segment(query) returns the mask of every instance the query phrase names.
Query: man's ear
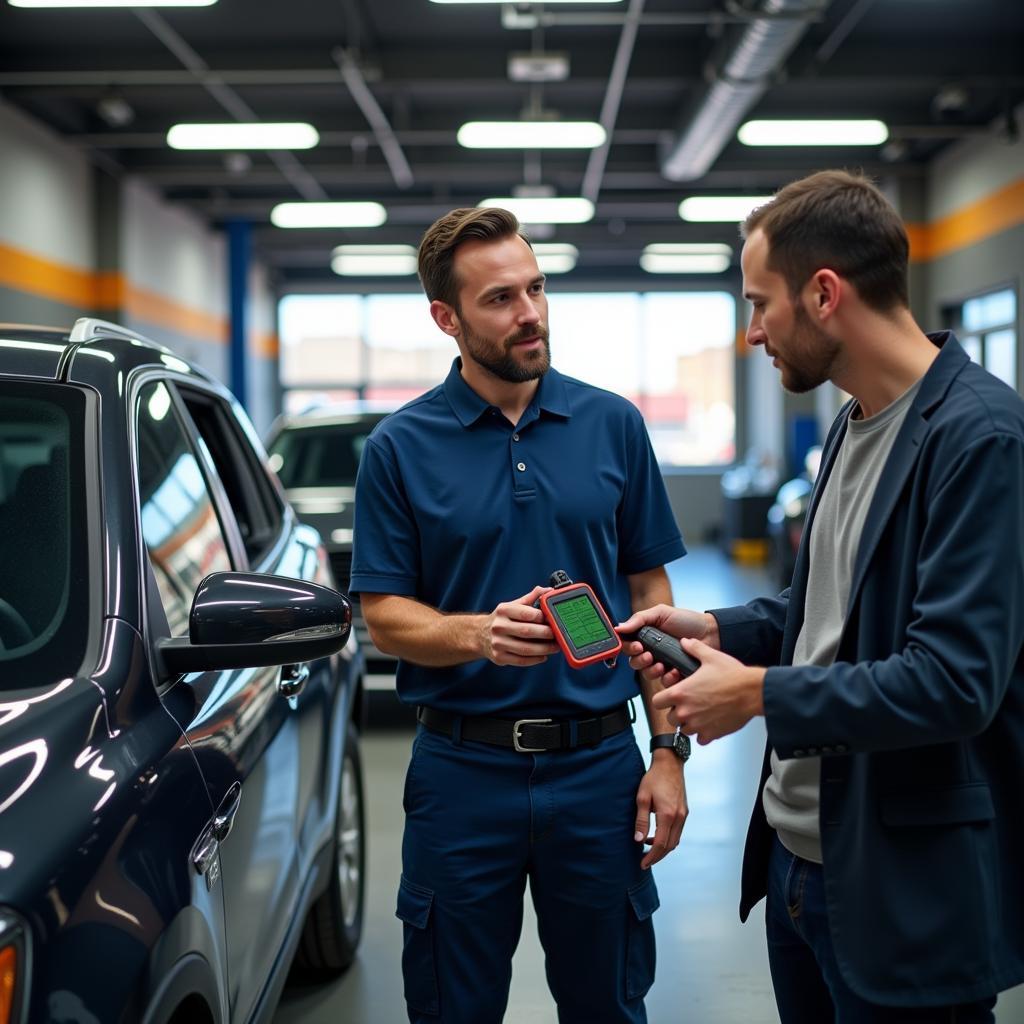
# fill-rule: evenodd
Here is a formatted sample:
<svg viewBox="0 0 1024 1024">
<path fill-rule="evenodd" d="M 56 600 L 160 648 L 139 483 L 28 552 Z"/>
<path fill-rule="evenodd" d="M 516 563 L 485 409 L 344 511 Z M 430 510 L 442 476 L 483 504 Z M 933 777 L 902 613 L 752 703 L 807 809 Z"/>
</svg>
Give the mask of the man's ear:
<svg viewBox="0 0 1024 1024">
<path fill-rule="evenodd" d="M 458 315 L 452 306 L 440 300 L 435 300 L 430 303 L 429 311 L 437 326 L 445 333 L 452 337 L 457 337 L 461 331 Z"/>
<path fill-rule="evenodd" d="M 837 273 L 833 269 L 823 268 L 815 272 L 810 279 L 805 289 L 805 294 L 808 301 L 809 311 L 821 321 L 827 320 L 835 314 L 843 295 L 844 283 Z"/>
</svg>

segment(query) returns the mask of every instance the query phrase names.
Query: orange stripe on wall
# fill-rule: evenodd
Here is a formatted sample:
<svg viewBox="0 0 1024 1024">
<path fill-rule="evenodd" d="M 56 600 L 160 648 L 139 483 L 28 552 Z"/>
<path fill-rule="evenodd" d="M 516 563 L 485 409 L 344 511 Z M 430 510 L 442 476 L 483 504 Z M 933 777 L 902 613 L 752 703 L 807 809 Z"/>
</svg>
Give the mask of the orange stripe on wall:
<svg viewBox="0 0 1024 1024">
<path fill-rule="evenodd" d="M 116 316 L 120 310 L 148 323 L 204 341 L 225 344 L 229 342 L 230 326 L 226 318 L 185 306 L 154 292 L 135 285 L 122 273 L 114 271 L 86 271 L 40 257 L 14 247 L 0 244 L 0 285 L 68 305 L 86 314 L 101 312 Z M 264 358 L 276 358 L 279 352 L 279 340 L 273 331 L 250 335 L 250 349 Z"/>
<path fill-rule="evenodd" d="M 907 224 L 909 241 L 911 261 L 920 262 L 937 259 L 954 251 L 979 243 L 985 239 L 1024 222 L 1024 179 L 1020 179 L 930 224 Z"/>
<path fill-rule="evenodd" d="M 0 284 L 15 290 L 32 294 L 68 305 L 90 310 L 94 307 L 95 290 L 94 274 L 65 264 L 53 262 L 12 247 L 0 244 Z"/>
<path fill-rule="evenodd" d="M 273 332 L 266 332 L 255 335 L 251 347 L 254 352 L 266 358 L 277 358 L 280 350 L 280 343 L 277 334 Z"/>
<path fill-rule="evenodd" d="M 229 339 L 229 323 L 225 318 L 210 314 L 175 303 L 154 292 L 140 288 L 123 279 L 121 308 L 133 316 L 145 321 L 182 334 L 226 345 Z"/>
</svg>

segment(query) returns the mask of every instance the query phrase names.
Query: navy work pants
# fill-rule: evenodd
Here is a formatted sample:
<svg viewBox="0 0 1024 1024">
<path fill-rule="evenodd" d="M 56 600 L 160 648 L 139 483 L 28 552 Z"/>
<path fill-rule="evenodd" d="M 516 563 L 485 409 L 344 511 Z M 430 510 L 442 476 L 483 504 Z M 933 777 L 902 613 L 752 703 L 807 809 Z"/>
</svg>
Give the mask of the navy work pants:
<svg viewBox="0 0 1024 1024">
<path fill-rule="evenodd" d="M 405 785 L 406 820 L 397 915 L 404 923 L 403 976 L 411 1024 L 499 1024 L 505 1012 L 511 977 L 511 960 L 520 936 L 525 882 L 529 878 L 545 960 L 548 983 L 557 1005 L 559 1024 L 643 1024 L 647 1019 L 642 1001 L 654 978 L 655 952 L 652 914 L 659 904 L 652 874 L 638 867 L 644 850 L 633 840 L 637 789 L 645 768 L 630 728 L 594 746 L 534 754 L 473 742 L 460 742 L 419 726 Z"/>
</svg>

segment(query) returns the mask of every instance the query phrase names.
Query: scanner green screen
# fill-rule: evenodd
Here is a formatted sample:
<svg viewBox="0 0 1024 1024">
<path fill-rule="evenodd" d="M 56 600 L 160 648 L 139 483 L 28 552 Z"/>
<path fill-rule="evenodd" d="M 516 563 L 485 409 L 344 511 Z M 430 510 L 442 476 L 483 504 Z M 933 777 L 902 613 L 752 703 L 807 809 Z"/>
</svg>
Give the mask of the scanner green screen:
<svg viewBox="0 0 1024 1024">
<path fill-rule="evenodd" d="M 580 649 L 594 643 L 608 639 L 611 635 L 588 596 L 583 595 L 559 602 L 553 606 L 557 616 L 574 647 Z"/>
</svg>

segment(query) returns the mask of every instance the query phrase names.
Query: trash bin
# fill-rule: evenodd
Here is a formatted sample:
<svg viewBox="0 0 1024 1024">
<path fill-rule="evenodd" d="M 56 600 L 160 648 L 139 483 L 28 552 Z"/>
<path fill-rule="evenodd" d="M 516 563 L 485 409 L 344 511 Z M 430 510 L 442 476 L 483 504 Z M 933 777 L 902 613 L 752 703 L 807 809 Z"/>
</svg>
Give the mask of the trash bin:
<svg viewBox="0 0 1024 1024">
<path fill-rule="evenodd" d="M 767 513 L 773 502 L 778 486 L 778 473 L 769 459 L 755 451 L 750 451 L 741 463 L 724 473 L 721 482 L 723 500 L 722 523 L 723 548 L 732 559 L 746 563 L 763 564 L 769 560 L 770 548 L 767 532 Z"/>
</svg>

